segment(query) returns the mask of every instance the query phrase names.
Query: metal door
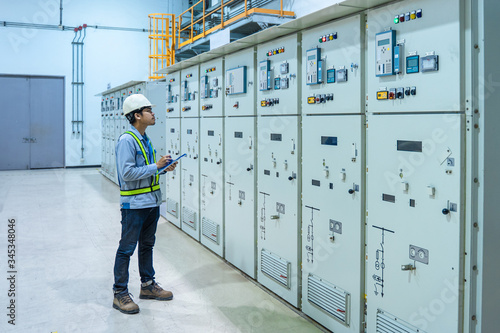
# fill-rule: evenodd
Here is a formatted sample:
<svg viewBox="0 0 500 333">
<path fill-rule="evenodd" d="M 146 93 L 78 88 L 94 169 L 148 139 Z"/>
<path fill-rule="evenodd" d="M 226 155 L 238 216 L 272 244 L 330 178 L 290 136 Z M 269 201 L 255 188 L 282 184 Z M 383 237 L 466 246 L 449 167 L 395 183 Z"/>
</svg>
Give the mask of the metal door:
<svg viewBox="0 0 500 333">
<path fill-rule="evenodd" d="M 30 159 L 30 146 L 29 142 L 30 134 L 29 89 L 29 79 L 25 77 L 0 77 L 0 103 L 2 110 L 2 121 L 3 125 L 0 134 L 0 142 L 2 142 L 3 152 L 0 161 L 0 170 L 29 169 Z"/>
<path fill-rule="evenodd" d="M 64 78 L 34 77 L 30 79 L 30 101 L 31 133 L 31 168 L 53 168 L 64 167 Z"/>
<path fill-rule="evenodd" d="M 168 221 L 180 228 L 181 228 L 180 220 L 181 194 L 181 163 L 171 172 L 169 172 L 165 175 L 166 191 L 165 189 L 166 201 L 166 212 L 168 213 L 165 217 Z M 174 159 L 177 158 L 181 155 L 180 136 L 180 118 L 170 118 L 167 120 L 166 137 L 166 153 Z"/>
<path fill-rule="evenodd" d="M 224 212 L 223 191 L 223 118 L 202 118 L 200 126 L 200 198 L 201 239 L 201 243 L 223 258 L 224 231 L 223 212 Z"/>
<path fill-rule="evenodd" d="M 460 326 L 462 321 L 460 317 L 463 280 L 461 275 L 463 260 L 463 199 L 461 195 L 463 187 L 463 114 L 430 114 L 426 115 L 369 115 L 367 134 L 367 215 L 366 235 L 367 239 L 366 265 L 367 332 L 388 332 L 387 326 L 400 327 L 402 332 L 461 332 Z"/>
<path fill-rule="evenodd" d="M 258 172 L 257 179 L 258 201 L 257 211 L 258 217 L 258 274 L 257 278 L 260 283 L 294 306 L 299 307 L 300 259 L 300 198 L 299 159 L 300 153 L 299 142 L 299 125 L 300 119 L 296 116 L 288 116 L 276 117 L 258 117 Z"/>
<path fill-rule="evenodd" d="M 364 119 L 359 115 L 345 115 L 325 116 L 303 116 L 303 147 L 302 170 L 302 292 L 302 311 L 332 331 L 337 332 L 361 332 L 360 324 L 364 307 L 363 277 L 364 251 L 363 194 L 365 190 L 363 182 L 363 134 Z"/>
<path fill-rule="evenodd" d="M 225 242 L 225 258 L 232 264 L 253 278 L 256 278 L 256 205 L 255 194 L 256 174 L 255 151 L 255 137 L 256 117 L 228 117 L 225 121 L 224 153 L 225 173 L 225 228 L 224 232 Z"/>
<path fill-rule="evenodd" d="M 182 209 L 181 214 L 182 230 L 192 237 L 199 241 L 200 240 L 199 223 L 199 134 L 199 118 L 181 118 L 181 152 L 188 154 L 181 161 L 177 168 L 181 167 L 181 195 Z"/>
<path fill-rule="evenodd" d="M 5 76 L 0 78 L 0 100 L 3 110 L 5 128 L 1 131 L 0 138 L 6 147 L 5 156 L 0 163 L 0 170 L 64 167 L 64 78 L 54 77 L 27 77 Z"/>
</svg>

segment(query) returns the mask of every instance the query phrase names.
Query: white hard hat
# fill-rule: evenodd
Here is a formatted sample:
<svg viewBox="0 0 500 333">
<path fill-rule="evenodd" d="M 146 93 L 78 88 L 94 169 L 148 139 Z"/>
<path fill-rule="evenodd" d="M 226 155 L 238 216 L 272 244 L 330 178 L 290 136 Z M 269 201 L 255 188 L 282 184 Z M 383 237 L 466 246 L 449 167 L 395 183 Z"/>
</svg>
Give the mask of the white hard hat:
<svg viewBox="0 0 500 333">
<path fill-rule="evenodd" d="M 155 107 L 151 103 L 144 95 L 140 94 L 132 94 L 126 98 L 123 104 L 123 111 L 124 115 L 126 115 L 134 111 L 137 111 L 145 107 Z"/>
</svg>

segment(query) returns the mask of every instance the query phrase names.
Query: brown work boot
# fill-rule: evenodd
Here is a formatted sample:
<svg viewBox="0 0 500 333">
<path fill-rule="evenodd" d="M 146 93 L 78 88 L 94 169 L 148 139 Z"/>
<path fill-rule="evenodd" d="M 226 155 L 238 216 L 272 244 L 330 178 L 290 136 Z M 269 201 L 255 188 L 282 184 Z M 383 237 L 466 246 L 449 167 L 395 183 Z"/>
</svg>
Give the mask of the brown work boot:
<svg viewBox="0 0 500 333">
<path fill-rule="evenodd" d="M 141 284 L 140 299 L 154 299 L 163 301 L 167 300 L 171 300 L 173 299 L 173 295 L 171 291 L 167 291 L 160 287 L 157 283 L 153 281 L 149 281 L 149 282 Z"/>
<path fill-rule="evenodd" d="M 131 297 L 132 295 L 128 293 L 123 295 L 117 294 L 115 294 L 113 302 L 113 307 L 123 313 L 128 314 L 135 314 L 139 312 L 140 311 L 138 305 L 133 301 Z"/>
</svg>

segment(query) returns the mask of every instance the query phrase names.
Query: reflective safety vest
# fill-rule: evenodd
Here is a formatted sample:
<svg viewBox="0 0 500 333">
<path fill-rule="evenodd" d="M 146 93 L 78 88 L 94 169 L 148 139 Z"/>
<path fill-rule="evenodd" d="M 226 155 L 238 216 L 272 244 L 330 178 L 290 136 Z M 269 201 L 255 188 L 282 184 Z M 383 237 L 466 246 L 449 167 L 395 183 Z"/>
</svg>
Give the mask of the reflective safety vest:
<svg viewBox="0 0 500 333">
<path fill-rule="evenodd" d="M 158 171 L 153 177 L 151 185 L 147 187 L 131 190 L 121 190 L 119 195 L 126 196 L 132 196 L 140 194 L 148 193 L 160 190 L 159 180 L 159 176 Z M 145 150 L 141 142 L 137 136 L 131 131 L 128 131 L 123 134 L 130 134 L 134 138 L 141 149 L 143 155 L 145 160 L 146 165 L 150 165 L 149 160 Z M 154 149 L 151 143 L 150 146 L 152 150 L 154 163 L 156 163 L 156 158 Z"/>
</svg>

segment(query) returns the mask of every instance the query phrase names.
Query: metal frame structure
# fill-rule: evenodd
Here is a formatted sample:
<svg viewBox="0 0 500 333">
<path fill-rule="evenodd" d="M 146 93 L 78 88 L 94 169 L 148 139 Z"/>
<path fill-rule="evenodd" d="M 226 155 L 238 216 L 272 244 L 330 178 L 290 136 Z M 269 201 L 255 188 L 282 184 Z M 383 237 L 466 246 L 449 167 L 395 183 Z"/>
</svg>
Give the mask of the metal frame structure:
<svg viewBox="0 0 500 333">
<path fill-rule="evenodd" d="M 149 31 L 150 31 L 149 40 L 150 47 L 149 64 L 150 70 L 148 79 L 153 80 L 157 80 L 165 77 L 162 75 L 155 74 L 155 72 L 171 65 L 175 63 L 176 34 L 178 25 L 174 14 L 167 14 L 156 13 L 148 15 L 150 24 Z"/>
<path fill-rule="evenodd" d="M 229 0 L 225 2 L 222 0 L 220 4 L 214 8 L 205 9 L 205 0 L 200 0 L 194 5 L 179 15 L 179 27 L 178 42 L 179 48 L 185 46 L 218 30 L 222 30 L 227 26 L 256 13 L 263 14 L 276 15 L 280 17 L 288 17 L 293 18 L 295 17 L 295 13 L 291 11 L 283 11 L 283 0 L 280 0 L 280 10 L 276 10 L 260 8 L 248 8 L 248 0 L 244 0 L 244 11 L 240 14 L 225 21 L 224 18 L 224 8 L 232 4 L 236 4 L 239 0 Z M 206 19 L 212 15 L 220 13 L 221 23 L 207 30 L 206 29 Z M 199 5 L 201 2 L 203 8 L 201 17 L 195 19 L 195 7 Z M 190 11 L 190 23 L 183 27 L 183 16 Z M 201 22 L 202 26 L 201 31 L 195 35 L 195 25 Z M 182 34 L 187 32 L 187 37 L 183 37 Z M 181 43 L 181 38 L 186 39 Z M 206 13 L 207 9 L 210 12 Z"/>
</svg>

